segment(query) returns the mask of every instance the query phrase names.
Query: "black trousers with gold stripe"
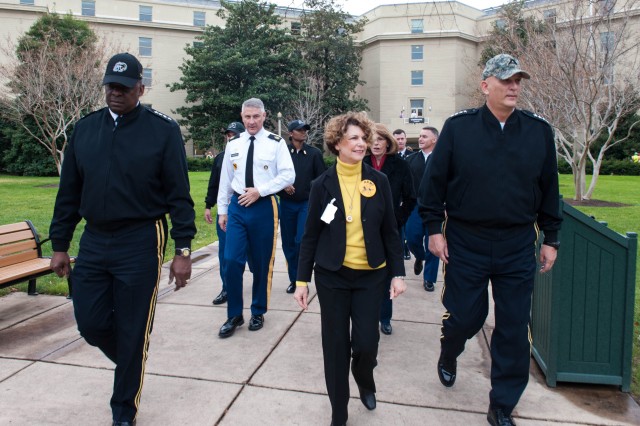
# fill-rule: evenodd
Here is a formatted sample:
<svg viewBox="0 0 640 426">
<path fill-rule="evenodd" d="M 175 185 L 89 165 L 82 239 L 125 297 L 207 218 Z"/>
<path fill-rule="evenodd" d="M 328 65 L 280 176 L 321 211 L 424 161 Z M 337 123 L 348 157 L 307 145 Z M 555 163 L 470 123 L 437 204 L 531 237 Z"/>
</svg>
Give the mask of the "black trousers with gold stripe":
<svg viewBox="0 0 640 426">
<path fill-rule="evenodd" d="M 455 359 L 463 352 L 466 341 L 474 336 L 481 329 L 489 312 L 488 285 L 490 280 L 495 307 L 495 326 L 491 339 L 491 391 L 489 396 L 490 404 L 510 414 L 526 387 L 529 378 L 530 350 L 531 346 L 529 328 L 532 292 L 536 267 L 535 248 L 537 233 L 534 224 L 513 229 L 487 230 L 480 235 L 481 230 L 468 228 L 448 221 L 445 228 L 445 236 L 448 246 L 449 260 L 446 266 L 442 301 L 447 311 L 443 317 L 441 343 L 442 352 L 445 357 Z"/>
<path fill-rule="evenodd" d="M 79 254 L 73 272 L 74 292 L 73 297 L 74 311 L 79 331 L 89 344 L 97 347 L 116 364 L 111 404 L 114 421 L 133 421 L 137 413 L 141 392 L 151 330 L 154 316 L 159 280 L 166 242 L 167 224 L 165 219 L 138 224 L 108 232 L 88 225 L 81 238 Z"/>
</svg>

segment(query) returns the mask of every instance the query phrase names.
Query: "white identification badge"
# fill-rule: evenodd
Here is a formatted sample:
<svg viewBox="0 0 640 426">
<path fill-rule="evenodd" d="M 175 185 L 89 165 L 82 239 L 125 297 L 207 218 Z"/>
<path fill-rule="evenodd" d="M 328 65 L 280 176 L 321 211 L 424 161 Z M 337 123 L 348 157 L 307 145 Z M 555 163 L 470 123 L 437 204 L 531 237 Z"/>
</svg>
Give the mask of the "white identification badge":
<svg viewBox="0 0 640 426">
<path fill-rule="evenodd" d="M 337 207 L 333 204 L 336 200 L 334 197 L 326 207 L 321 217 L 322 221 L 328 224 L 330 224 L 333 219 L 335 218 L 335 214 L 337 210 Z"/>
</svg>

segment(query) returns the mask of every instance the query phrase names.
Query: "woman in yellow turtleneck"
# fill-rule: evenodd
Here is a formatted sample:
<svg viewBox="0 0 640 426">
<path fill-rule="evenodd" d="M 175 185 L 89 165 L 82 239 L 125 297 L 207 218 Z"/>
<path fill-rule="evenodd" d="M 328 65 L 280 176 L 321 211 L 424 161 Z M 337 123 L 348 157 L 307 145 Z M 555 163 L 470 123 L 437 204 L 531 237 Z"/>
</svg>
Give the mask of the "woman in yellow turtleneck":
<svg viewBox="0 0 640 426">
<path fill-rule="evenodd" d="M 336 165 L 330 168 L 313 182 L 309 198 L 308 215 L 300 248 L 298 274 L 294 298 L 303 309 L 307 309 L 309 283 L 313 270 L 321 312 L 322 340 L 326 385 L 332 408 L 332 425 L 344 425 L 348 417 L 347 407 L 349 399 L 349 365 L 357 384 L 362 403 L 371 411 L 376 407 L 374 369 L 377 364 L 379 310 L 387 275 L 392 275 L 390 298 L 396 297 L 405 291 L 402 249 L 396 223 L 391 192 L 386 176 L 362 162 L 372 139 L 374 123 L 363 113 L 350 113 L 332 118 L 327 124 L 324 135 L 327 148 L 338 156 Z"/>
</svg>

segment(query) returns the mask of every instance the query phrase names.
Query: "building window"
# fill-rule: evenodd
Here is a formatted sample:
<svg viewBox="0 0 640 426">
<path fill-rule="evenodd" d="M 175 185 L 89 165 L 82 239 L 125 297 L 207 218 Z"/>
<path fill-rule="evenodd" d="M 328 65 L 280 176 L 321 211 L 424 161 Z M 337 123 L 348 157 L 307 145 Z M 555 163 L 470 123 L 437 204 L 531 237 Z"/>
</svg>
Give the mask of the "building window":
<svg viewBox="0 0 640 426">
<path fill-rule="evenodd" d="M 293 35 L 301 35 L 301 22 L 291 22 L 290 27 L 292 36 Z"/>
<path fill-rule="evenodd" d="M 193 14 L 193 25 L 195 26 L 204 27 L 206 22 L 206 13 L 201 11 L 194 11 Z"/>
<path fill-rule="evenodd" d="M 603 79 L 605 84 L 612 84 L 614 81 L 614 65 L 612 55 L 613 51 L 615 48 L 615 32 L 604 32 L 600 34 L 603 57 L 602 62 L 603 60 L 602 70 L 603 68 Z"/>
<path fill-rule="evenodd" d="M 139 37 L 139 55 L 142 56 L 152 56 L 152 38 L 144 37 Z"/>
<path fill-rule="evenodd" d="M 95 16 L 95 1 L 87 0 L 83 0 L 81 3 L 81 12 L 82 16 Z"/>
<path fill-rule="evenodd" d="M 204 42 L 200 41 L 194 41 L 193 43 L 193 47 L 197 49 L 200 49 L 204 47 Z"/>
<path fill-rule="evenodd" d="M 557 14 L 556 13 L 556 9 L 545 9 L 547 10 L 543 10 L 543 17 L 546 22 L 555 23 Z"/>
<path fill-rule="evenodd" d="M 411 118 L 415 118 L 424 117 L 424 99 L 411 99 L 410 102 L 410 116 Z"/>
<path fill-rule="evenodd" d="M 147 87 L 151 87 L 152 85 L 152 69 L 148 68 L 143 68 L 142 79 L 142 84 Z"/>
<path fill-rule="evenodd" d="M 411 19 L 411 33 L 422 33 L 424 29 L 423 24 L 423 19 Z"/>
<path fill-rule="evenodd" d="M 597 0 L 597 3 L 598 13 L 602 15 L 607 15 L 613 12 L 616 0 Z"/>
<path fill-rule="evenodd" d="M 505 19 L 496 19 L 493 24 L 496 29 L 501 30 L 505 30 L 507 25 Z"/>
<path fill-rule="evenodd" d="M 423 60 L 423 45 L 412 45 L 411 48 L 411 60 Z"/>
<path fill-rule="evenodd" d="M 146 6 L 140 5 L 139 8 L 139 19 L 140 21 L 151 22 L 152 20 L 152 6 Z"/>
<path fill-rule="evenodd" d="M 416 86 L 423 85 L 423 71 L 421 70 L 415 70 L 411 71 L 411 84 L 412 86 Z"/>
<path fill-rule="evenodd" d="M 29 5 L 33 6 L 34 4 L 34 0 L 20 0 L 20 4 L 23 5 Z"/>
</svg>

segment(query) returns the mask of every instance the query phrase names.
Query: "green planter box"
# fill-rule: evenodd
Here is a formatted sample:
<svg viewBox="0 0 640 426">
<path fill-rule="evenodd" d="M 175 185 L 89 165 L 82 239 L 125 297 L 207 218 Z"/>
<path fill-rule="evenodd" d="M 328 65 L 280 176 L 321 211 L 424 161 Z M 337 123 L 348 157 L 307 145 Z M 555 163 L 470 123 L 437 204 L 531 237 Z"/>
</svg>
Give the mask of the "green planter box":
<svg viewBox="0 0 640 426">
<path fill-rule="evenodd" d="M 615 232 L 562 201 L 563 224 L 559 237 L 561 245 L 555 265 L 550 273 L 537 275 L 533 296 L 531 329 L 533 341 L 533 356 L 545 375 L 548 386 L 555 387 L 557 381 L 620 385 L 624 392 L 630 391 L 637 242 L 637 233 L 627 233 L 626 237 Z"/>
</svg>

